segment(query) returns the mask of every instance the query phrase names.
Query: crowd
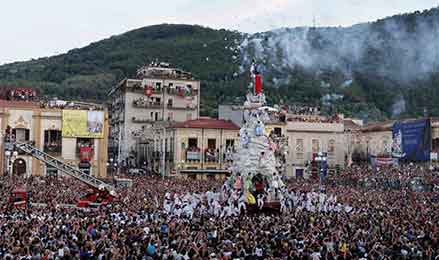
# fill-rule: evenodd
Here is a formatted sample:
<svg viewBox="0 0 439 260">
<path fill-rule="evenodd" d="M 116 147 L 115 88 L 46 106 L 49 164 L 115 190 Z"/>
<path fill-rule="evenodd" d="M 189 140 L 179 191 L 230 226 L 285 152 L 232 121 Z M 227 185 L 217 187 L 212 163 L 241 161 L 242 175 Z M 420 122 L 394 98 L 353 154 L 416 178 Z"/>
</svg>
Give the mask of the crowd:
<svg viewBox="0 0 439 260">
<path fill-rule="evenodd" d="M 12 88 L 4 87 L 5 89 L 4 93 L 1 94 L 2 98 L 3 98 L 9 101 L 19 101 L 34 102 L 38 100 L 37 97 L 36 91 L 31 88 L 25 88 L 27 87 L 21 88 Z"/>
<path fill-rule="evenodd" d="M 287 119 L 287 121 L 292 122 L 298 122 L 317 123 L 341 123 L 342 121 L 341 119 L 336 116 L 331 117 L 315 116 L 289 116 Z"/>
<path fill-rule="evenodd" d="M 110 205 L 96 209 L 79 209 L 61 207 L 57 204 L 73 203 L 87 191 L 87 187 L 72 179 L 61 177 L 34 177 L 22 180 L 2 176 L 0 194 L 0 258 L 5 259 L 439 259 L 439 206 L 431 200 L 439 192 L 415 192 L 403 185 L 398 189 L 382 189 L 366 187 L 358 184 L 363 178 L 376 178 L 405 181 L 421 175 L 427 182 L 434 183 L 438 178 L 436 173 L 425 167 L 410 166 L 396 168 L 374 169 L 366 167 L 352 167 L 337 175 L 329 176 L 324 187 L 316 180 L 294 180 L 269 184 L 269 188 L 276 192 L 281 205 L 281 212 L 253 212 L 251 208 L 262 208 L 270 193 L 262 192 L 256 195 L 257 203 L 249 205 L 245 195 L 240 189 L 237 181 L 199 180 L 137 176 L 133 177 L 133 187 L 117 187 L 118 196 Z M 33 206 L 25 210 L 11 208 L 8 204 L 8 193 L 19 185 L 32 192 L 31 202 L 48 204 L 43 207 Z"/>
</svg>

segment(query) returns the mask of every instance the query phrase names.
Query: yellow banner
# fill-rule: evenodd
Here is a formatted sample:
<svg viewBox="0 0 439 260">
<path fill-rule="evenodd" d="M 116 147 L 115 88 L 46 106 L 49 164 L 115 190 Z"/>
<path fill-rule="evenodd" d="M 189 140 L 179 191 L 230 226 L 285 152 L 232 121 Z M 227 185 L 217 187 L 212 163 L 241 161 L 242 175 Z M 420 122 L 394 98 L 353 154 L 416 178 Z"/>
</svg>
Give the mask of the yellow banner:
<svg viewBox="0 0 439 260">
<path fill-rule="evenodd" d="M 93 138 L 103 138 L 104 116 L 104 112 L 102 111 L 71 110 L 63 110 L 62 121 L 62 136 L 65 137 Z"/>
</svg>

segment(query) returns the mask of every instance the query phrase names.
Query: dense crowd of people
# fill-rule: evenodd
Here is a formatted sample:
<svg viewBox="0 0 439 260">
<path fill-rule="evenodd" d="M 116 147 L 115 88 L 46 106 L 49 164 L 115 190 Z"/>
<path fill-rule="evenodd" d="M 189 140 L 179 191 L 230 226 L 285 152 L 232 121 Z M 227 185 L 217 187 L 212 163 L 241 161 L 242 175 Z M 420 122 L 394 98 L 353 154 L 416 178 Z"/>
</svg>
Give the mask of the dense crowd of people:
<svg viewBox="0 0 439 260">
<path fill-rule="evenodd" d="M 407 166 L 394 168 L 373 169 L 369 167 L 351 167 L 336 175 L 327 176 L 324 186 L 315 179 L 281 181 L 269 185 L 271 192 L 275 192 L 281 206 L 280 212 L 257 211 L 267 203 L 270 191 L 260 193 L 256 197 L 256 202 L 250 202 L 240 188 L 247 184 L 237 184 L 237 178 L 225 181 L 213 179 L 203 180 L 133 176 L 133 187 L 117 187 L 118 195 L 111 204 L 97 208 L 80 209 L 62 204 L 73 204 L 88 191 L 88 187 L 73 179 L 65 177 L 33 177 L 24 179 L 1 176 L 0 229 L 0 259 L 7 259 L 439 259 L 439 205 L 433 200 L 439 194 L 436 188 L 425 192 L 415 191 L 405 184 L 420 176 L 427 183 L 437 183 L 438 174 L 426 167 Z M 12 208 L 8 201 L 10 192 L 19 186 L 30 192 L 31 206 L 26 209 Z M 400 180 L 400 186 L 387 189 L 378 185 L 366 186 L 360 184 L 366 179 L 373 179 L 377 182 Z"/>
</svg>

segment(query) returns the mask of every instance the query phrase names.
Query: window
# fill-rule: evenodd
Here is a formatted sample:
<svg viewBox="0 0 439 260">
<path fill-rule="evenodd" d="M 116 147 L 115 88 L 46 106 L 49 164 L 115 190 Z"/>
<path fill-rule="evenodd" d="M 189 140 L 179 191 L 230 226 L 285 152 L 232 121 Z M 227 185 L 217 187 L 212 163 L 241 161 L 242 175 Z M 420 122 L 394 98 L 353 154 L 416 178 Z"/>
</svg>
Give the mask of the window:
<svg viewBox="0 0 439 260">
<path fill-rule="evenodd" d="M 313 139 L 312 142 L 312 153 L 318 153 L 320 150 L 319 144 L 319 140 L 315 139 Z"/>
<path fill-rule="evenodd" d="M 168 115 L 167 119 L 168 121 L 172 121 L 173 119 L 173 112 L 168 112 Z"/>
<path fill-rule="evenodd" d="M 303 159 L 304 151 L 304 140 L 302 139 L 296 139 L 296 145 L 295 149 L 296 151 L 296 155 L 297 159 Z"/>
<path fill-rule="evenodd" d="M 335 140 L 332 139 L 328 141 L 328 153 L 329 155 L 333 155 L 335 152 Z"/>
<path fill-rule="evenodd" d="M 189 138 L 188 141 L 188 148 L 186 152 L 186 160 L 189 161 L 199 161 L 201 160 L 200 151 L 198 147 L 198 142 L 197 138 Z"/>
<path fill-rule="evenodd" d="M 390 149 L 389 148 L 389 144 L 388 140 L 383 140 L 382 144 L 383 146 L 383 150 L 385 154 L 388 154 Z"/>
<path fill-rule="evenodd" d="M 304 144 L 303 139 L 296 139 L 296 152 L 301 153 L 305 152 L 304 151 Z"/>
<path fill-rule="evenodd" d="M 62 141 L 62 132 L 59 130 L 45 130 L 44 133 L 44 152 L 50 153 L 53 154 L 59 154 L 61 153 Z"/>
<path fill-rule="evenodd" d="M 159 113 L 157 112 L 155 112 L 155 116 L 154 120 L 157 121 L 158 121 L 159 117 Z"/>
<path fill-rule="evenodd" d="M 173 105 L 173 99 L 168 99 L 167 104 L 168 107 L 172 107 Z"/>
<path fill-rule="evenodd" d="M 432 151 L 437 152 L 439 152 L 439 138 L 436 138 L 432 140 Z"/>
<path fill-rule="evenodd" d="M 216 139 L 208 139 L 208 149 L 216 149 Z"/>
<path fill-rule="evenodd" d="M 235 140 L 233 139 L 227 139 L 226 142 L 226 147 L 234 147 L 234 144 Z"/>
<path fill-rule="evenodd" d="M 20 128 L 16 128 L 12 130 L 13 137 L 14 135 L 17 142 L 25 142 L 30 140 L 30 130 L 28 129 Z"/>
<path fill-rule="evenodd" d="M 198 147 L 197 141 L 199 141 L 195 138 L 189 138 L 188 141 L 188 147 L 190 148 L 194 148 Z"/>
<path fill-rule="evenodd" d="M 76 149 L 76 151 L 79 156 L 81 160 L 91 160 L 93 156 L 94 144 L 94 139 L 90 138 L 77 138 Z"/>
<path fill-rule="evenodd" d="M 150 118 L 153 119 L 154 119 L 154 112 L 150 112 Z"/>
<path fill-rule="evenodd" d="M 283 136 L 282 135 L 282 129 L 278 127 L 274 128 L 274 134 L 279 137 Z"/>
<path fill-rule="evenodd" d="M 211 162 L 216 161 L 217 157 L 216 144 L 216 139 L 208 139 L 207 142 L 207 148 L 205 154 L 206 158 L 205 156 L 207 162 Z"/>
</svg>

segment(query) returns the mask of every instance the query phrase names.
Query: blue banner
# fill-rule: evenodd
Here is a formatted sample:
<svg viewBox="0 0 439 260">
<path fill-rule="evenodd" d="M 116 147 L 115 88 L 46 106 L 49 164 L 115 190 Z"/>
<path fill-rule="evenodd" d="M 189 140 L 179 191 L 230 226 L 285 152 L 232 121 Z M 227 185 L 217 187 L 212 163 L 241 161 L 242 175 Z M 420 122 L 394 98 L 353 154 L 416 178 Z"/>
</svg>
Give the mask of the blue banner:
<svg viewBox="0 0 439 260">
<path fill-rule="evenodd" d="M 392 156 L 398 158 L 403 161 L 426 161 L 430 160 L 431 144 L 431 127 L 429 119 L 425 119 L 421 120 L 418 120 L 406 122 L 395 122 L 392 128 Z"/>
</svg>

